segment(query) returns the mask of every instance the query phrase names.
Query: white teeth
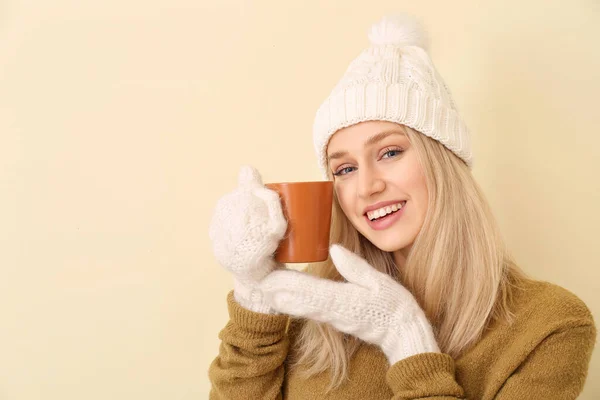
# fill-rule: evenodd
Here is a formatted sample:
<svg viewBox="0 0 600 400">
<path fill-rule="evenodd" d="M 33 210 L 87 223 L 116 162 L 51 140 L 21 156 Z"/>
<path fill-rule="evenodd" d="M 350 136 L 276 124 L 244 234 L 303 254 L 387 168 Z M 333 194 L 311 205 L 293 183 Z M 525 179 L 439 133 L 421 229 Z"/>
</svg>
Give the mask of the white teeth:
<svg viewBox="0 0 600 400">
<path fill-rule="evenodd" d="M 403 207 L 403 203 L 399 203 L 389 206 L 383 207 L 379 209 L 373 211 L 367 212 L 367 216 L 371 221 L 375 219 L 380 218 L 386 215 L 401 209 Z"/>
</svg>

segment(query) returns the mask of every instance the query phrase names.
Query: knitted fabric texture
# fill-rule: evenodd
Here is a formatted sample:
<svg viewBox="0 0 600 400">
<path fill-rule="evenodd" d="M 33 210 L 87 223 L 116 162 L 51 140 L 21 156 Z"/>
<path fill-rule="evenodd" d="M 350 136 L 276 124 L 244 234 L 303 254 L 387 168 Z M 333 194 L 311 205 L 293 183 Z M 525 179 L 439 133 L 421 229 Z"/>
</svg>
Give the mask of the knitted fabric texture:
<svg viewBox="0 0 600 400">
<path fill-rule="evenodd" d="M 221 342 L 218 355 L 211 364 L 208 375 L 211 383 L 210 400 L 286 399 L 372 400 L 441 399 L 514 400 L 528 399 L 561 400 L 577 399 L 583 388 L 596 338 L 596 328 L 590 311 L 580 299 L 561 287 L 545 282 L 533 282 L 513 296 L 514 321 L 493 323 L 479 341 L 455 359 L 444 353 L 422 353 L 390 365 L 384 354 L 378 346 L 364 344 L 352 357 L 348 366 L 348 378 L 341 387 L 326 393 L 331 377 L 330 371 L 306 378 L 304 368 L 290 369 L 288 361 L 295 357 L 294 352 L 304 320 L 292 318 L 287 329 L 289 316 L 285 315 L 264 315 L 245 310 L 235 302 L 231 292 L 228 296 L 229 321 L 219 334 Z"/>
<path fill-rule="evenodd" d="M 280 198 L 277 193 L 265 187 L 257 170 L 249 166 L 243 166 L 240 171 L 238 188 L 220 198 L 217 204 L 209 228 L 209 236 L 212 242 L 213 252 L 218 262 L 234 275 L 234 288 L 235 298 L 246 308 L 256 312 L 273 313 L 269 306 L 263 302 L 262 294 L 257 288 L 258 282 L 276 267 L 278 263 L 273 259 L 273 255 L 285 233 L 287 226 L 287 222 L 283 214 Z"/>
<path fill-rule="evenodd" d="M 366 342 L 380 346 L 391 364 L 417 354 L 439 351 L 431 326 L 424 313 L 410 292 L 388 275 L 378 271 L 362 258 L 339 245 L 333 245 L 330 250 L 331 258 L 339 272 L 349 282 L 337 282 L 312 276 L 298 271 L 280 270 L 272 272 L 259 285 L 267 303 L 279 312 L 298 317 L 304 317 L 330 324 L 342 332 L 356 336 Z"/>
<path fill-rule="evenodd" d="M 427 34 L 417 20 L 407 15 L 385 17 L 371 28 L 369 35 L 371 46 L 361 52 L 357 58 L 352 61 L 341 79 L 318 109 L 313 124 L 313 137 L 315 149 L 323 176 L 327 180 L 327 168 L 326 149 L 331 136 L 338 130 L 363 121 L 378 120 L 394 122 L 408 126 L 440 142 L 464 161 L 471 168 L 473 161 L 470 132 L 458 112 L 449 90 L 434 66 L 427 52 Z"/>
</svg>

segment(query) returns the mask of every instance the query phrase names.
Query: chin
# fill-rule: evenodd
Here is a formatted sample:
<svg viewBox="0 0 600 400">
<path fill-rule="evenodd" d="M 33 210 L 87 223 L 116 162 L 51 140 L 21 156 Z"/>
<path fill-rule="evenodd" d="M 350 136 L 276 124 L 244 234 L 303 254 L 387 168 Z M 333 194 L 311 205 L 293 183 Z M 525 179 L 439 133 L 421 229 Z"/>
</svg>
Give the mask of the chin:
<svg viewBox="0 0 600 400">
<path fill-rule="evenodd" d="M 381 250 L 387 252 L 395 252 L 403 249 L 409 246 L 409 243 L 387 242 L 383 242 L 379 243 L 376 241 L 372 241 L 373 245 L 374 245 Z"/>
<path fill-rule="evenodd" d="M 395 252 L 411 246 L 418 233 L 417 227 L 410 223 L 406 224 L 397 224 L 388 229 L 377 231 L 373 229 L 362 221 L 355 220 L 353 223 L 354 227 L 368 240 L 376 247 L 385 252 Z"/>
<path fill-rule="evenodd" d="M 410 246 L 413 242 L 408 238 L 400 236 L 402 235 L 386 234 L 382 232 L 378 236 L 371 235 L 369 236 L 363 234 L 372 244 L 381 250 L 387 252 L 395 252 L 403 249 Z"/>
</svg>

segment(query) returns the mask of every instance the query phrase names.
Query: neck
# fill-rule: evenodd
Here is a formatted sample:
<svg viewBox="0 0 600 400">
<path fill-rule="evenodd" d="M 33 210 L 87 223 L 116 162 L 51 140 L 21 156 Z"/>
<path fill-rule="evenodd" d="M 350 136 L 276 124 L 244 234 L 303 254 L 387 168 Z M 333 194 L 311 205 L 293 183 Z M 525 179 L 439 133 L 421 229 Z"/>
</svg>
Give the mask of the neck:
<svg viewBox="0 0 600 400">
<path fill-rule="evenodd" d="M 407 247 L 394 251 L 393 254 L 394 261 L 395 263 L 399 269 L 403 269 L 406 263 L 409 254 L 412 247 L 412 245 L 407 246 Z"/>
</svg>

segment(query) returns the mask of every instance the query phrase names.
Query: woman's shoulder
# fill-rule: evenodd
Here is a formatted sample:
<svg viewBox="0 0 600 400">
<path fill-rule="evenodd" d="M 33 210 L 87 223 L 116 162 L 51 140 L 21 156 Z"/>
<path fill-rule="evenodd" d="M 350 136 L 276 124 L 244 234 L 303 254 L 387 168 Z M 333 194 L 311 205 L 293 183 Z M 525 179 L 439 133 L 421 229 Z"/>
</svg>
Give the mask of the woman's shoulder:
<svg viewBox="0 0 600 400">
<path fill-rule="evenodd" d="M 515 292 L 515 299 L 513 311 L 518 319 L 534 322 L 543 320 L 547 324 L 556 324 L 558 329 L 560 325 L 565 328 L 579 326 L 587 324 L 594 324 L 592 313 L 584 301 L 571 291 L 563 287 L 553 283 L 541 280 L 528 280 L 522 284 Z"/>
</svg>

